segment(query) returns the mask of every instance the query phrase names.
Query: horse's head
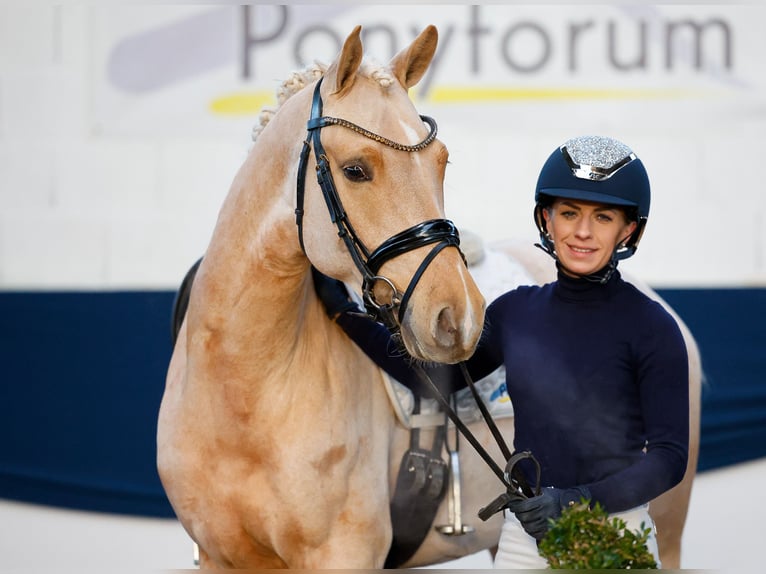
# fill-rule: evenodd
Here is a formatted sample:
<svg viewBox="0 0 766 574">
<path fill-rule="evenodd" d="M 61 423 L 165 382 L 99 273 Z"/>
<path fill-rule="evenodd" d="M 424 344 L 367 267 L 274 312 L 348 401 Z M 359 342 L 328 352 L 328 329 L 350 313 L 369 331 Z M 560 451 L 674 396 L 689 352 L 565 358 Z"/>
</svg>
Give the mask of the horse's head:
<svg viewBox="0 0 766 574">
<path fill-rule="evenodd" d="M 408 90 L 422 78 L 435 54 L 437 31 L 431 25 L 392 59 L 388 66 L 375 68 L 364 63 L 359 26 L 348 37 L 338 58 L 328 68 L 314 94 L 308 137 L 315 153 L 309 158 L 307 145 L 304 151 L 303 166 L 308 165 L 304 192 L 299 182 L 299 228 L 308 259 L 322 272 L 355 284 L 360 280 L 369 311 L 378 312 L 382 319 L 399 329 L 408 352 L 418 359 L 453 363 L 467 358 L 473 351 L 483 326 L 484 300 L 467 269 L 458 245 L 458 234 L 453 224 L 444 218 L 443 183 L 448 156 L 447 148 L 435 138 L 436 124 L 429 118 L 419 116 L 408 96 Z M 317 179 L 312 175 L 317 164 Z"/>
</svg>

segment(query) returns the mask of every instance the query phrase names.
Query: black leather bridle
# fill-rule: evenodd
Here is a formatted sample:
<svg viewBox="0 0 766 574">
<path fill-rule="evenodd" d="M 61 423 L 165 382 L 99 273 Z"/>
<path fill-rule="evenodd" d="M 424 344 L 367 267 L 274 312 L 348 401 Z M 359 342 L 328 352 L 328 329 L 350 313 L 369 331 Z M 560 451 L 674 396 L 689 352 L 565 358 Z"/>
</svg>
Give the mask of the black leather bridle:
<svg viewBox="0 0 766 574">
<path fill-rule="evenodd" d="M 429 128 L 429 133 L 425 139 L 414 145 L 401 144 L 369 131 L 346 120 L 322 115 L 321 78 L 314 89 L 310 118 L 307 124 L 308 133 L 301 152 L 297 178 L 297 206 L 295 212 L 300 244 L 305 254 L 302 222 L 304 211 L 305 182 L 308 158 L 312 144 L 315 152 L 317 179 L 325 200 L 331 220 L 335 225 L 363 279 L 362 288 L 364 303 L 368 313 L 393 331 L 399 330 L 409 299 L 426 268 L 444 247 L 453 246 L 459 250 L 465 263 L 465 258 L 459 246 L 460 242 L 458 230 L 452 221 L 445 219 L 432 219 L 419 223 L 392 236 L 372 251 L 367 248 L 356 233 L 344 209 L 333 180 L 330 165 L 320 138 L 321 129 L 330 126 L 342 126 L 377 142 L 401 151 L 416 152 L 424 149 L 435 140 L 437 132 L 436 122 L 428 116 L 419 116 Z M 406 252 L 434 243 L 436 244 L 420 265 L 403 294 L 395 286 L 391 280 L 378 274 L 384 263 Z M 392 293 L 390 303 L 378 303 L 372 290 L 379 281 L 387 284 Z"/>
<path fill-rule="evenodd" d="M 409 299 L 423 273 L 439 252 L 450 245 L 457 248 L 466 264 L 466 259 L 459 246 L 459 233 L 453 222 L 446 219 L 433 219 L 419 223 L 392 236 L 371 252 L 359 238 L 348 218 L 334 184 L 328 159 L 320 138 L 320 129 L 330 126 L 342 126 L 375 141 L 401 151 L 414 152 L 422 150 L 436 139 L 437 123 L 428 116 L 419 116 L 429 128 L 429 133 L 425 139 L 414 145 L 401 144 L 380 136 L 346 120 L 322 115 L 321 78 L 314 89 L 310 119 L 307 124 L 308 133 L 301 152 L 297 178 L 297 204 L 295 212 L 300 244 L 305 254 L 302 222 L 307 164 L 310 150 L 313 144 L 316 161 L 317 180 L 322 191 L 330 216 L 363 278 L 362 291 L 367 313 L 382 323 L 394 334 L 399 330 Z M 539 494 L 539 465 L 529 451 L 512 455 L 475 386 L 464 363 L 460 363 L 460 369 L 507 463 L 505 472 L 499 467 L 466 425 L 460 419 L 448 400 L 430 378 L 421 365 L 414 363 L 413 368 L 417 374 L 432 390 L 435 397 L 449 417 L 508 490 L 480 511 L 479 515 L 483 521 L 502 509 L 511 498 Z M 391 280 L 377 274 L 384 263 L 401 254 L 434 243 L 436 244 L 421 263 L 403 295 L 395 286 Z M 515 465 L 523 458 L 532 458 L 538 470 L 536 490 L 532 489 Z M 381 304 L 376 301 L 373 291 L 375 284 L 382 281 L 388 285 L 392 294 L 390 303 Z"/>
</svg>

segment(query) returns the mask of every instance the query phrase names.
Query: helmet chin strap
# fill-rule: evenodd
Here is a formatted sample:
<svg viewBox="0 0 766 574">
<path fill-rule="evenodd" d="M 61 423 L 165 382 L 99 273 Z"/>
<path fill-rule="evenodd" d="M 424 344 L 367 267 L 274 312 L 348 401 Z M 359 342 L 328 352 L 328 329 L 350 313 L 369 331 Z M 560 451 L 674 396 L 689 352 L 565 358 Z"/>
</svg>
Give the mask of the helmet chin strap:
<svg viewBox="0 0 766 574">
<path fill-rule="evenodd" d="M 613 254 L 608 263 L 601 269 L 593 273 L 585 275 L 575 273 L 564 267 L 557 259 L 556 264 L 570 274 L 590 282 L 601 284 L 607 283 L 617 269 L 618 261 Z"/>
<path fill-rule="evenodd" d="M 583 274 L 577 273 L 569 269 L 562 264 L 553 248 L 553 243 L 549 237 L 542 237 L 542 242 L 533 244 L 541 249 L 553 258 L 556 264 L 557 268 L 574 277 L 595 283 L 603 284 L 607 283 L 617 269 L 618 259 L 617 255 L 620 245 L 616 247 L 608 263 L 602 269 L 590 274 Z"/>
</svg>

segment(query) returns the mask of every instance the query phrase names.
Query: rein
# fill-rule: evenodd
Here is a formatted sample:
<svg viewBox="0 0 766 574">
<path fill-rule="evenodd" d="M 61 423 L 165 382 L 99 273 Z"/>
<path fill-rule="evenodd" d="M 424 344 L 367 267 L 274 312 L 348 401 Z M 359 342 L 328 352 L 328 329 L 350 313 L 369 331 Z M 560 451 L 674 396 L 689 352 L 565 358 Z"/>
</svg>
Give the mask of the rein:
<svg viewBox="0 0 766 574">
<path fill-rule="evenodd" d="M 410 298 L 418 282 L 428 266 L 443 249 L 450 246 L 456 247 L 465 261 L 465 257 L 461 250 L 458 230 L 452 221 L 445 219 L 433 219 L 419 223 L 392 236 L 371 252 L 360 239 L 348 218 L 334 183 L 328 158 L 321 142 L 320 129 L 331 126 L 340 126 L 399 151 L 414 152 L 423 150 L 435 140 L 437 132 L 437 122 L 428 116 L 419 116 L 430 129 L 425 139 L 414 145 L 401 144 L 374 133 L 346 120 L 322 115 L 321 77 L 314 88 L 310 118 L 307 123 L 308 132 L 301 151 L 297 177 L 297 204 L 295 213 L 300 245 L 304 253 L 303 226 L 305 183 L 308 159 L 312 145 L 315 152 L 317 181 L 322 191 L 331 220 L 335 225 L 363 279 L 362 290 L 366 310 L 371 317 L 385 325 L 393 335 L 398 332 Z M 460 369 L 486 422 L 506 461 L 505 472 L 501 469 L 462 421 L 450 403 L 419 364 L 413 365 L 417 374 L 429 387 L 449 418 L 506 487 L 506 491 L 478 513 L 484 521 L 500 510 L 514 497 L 529 497 L 539 494 L 540 476 L 539 464 L 529 451 L 512 454 L 478 392 L 465 364 L 461 362 Z M 389 260 L 405 253 L 433 243 L 436 244 L 421 263 L 403 294 L 396 287 L 391 280 L 378 274 L 381 267 Z M 529 457 L 537 466 L 537 483 L 534 491 L 515 464 Z M 391 291 L 390 303 L 379 303 L 374 296 L 374 286 L 380 282 L 385 283 Z"/>
<path fill-rule="evenodd" d="M 320 132 L 323 127 L 340 126 L 399 151 L 414 152 L 423 150 L 435 140 L 437 133 L 437 124 L 431 117 L 419 116 L 430 129 L 425 139 L 414 145 L 401 144 L 370 131 L 346 120 L 322 115 L 322 101 L 320 91 L 322 77 L 314 89 L 310 118 L 307 123 L 308 134 L 301 151 L 297 177 L 297 206 L 295 212 L 301 249 L 305 252 L 302 223 L 304 212 L 305 183 L 308 158 L 312 144 L 314 149 L 317 179 L 327 206 L 331 220 L 335 225 L 363 279 L 362 292 L 367 312 L 394 332 L 398 330 L 403 318 L 410 298 L 419 280 L 427 267 L 440 251 L 449 246 L 457 248 L 464 260 L 464 256 L 459 246 L 460 242 L 458 230 L 454 223 L 446 219 L 434 219 L 422 222 L 400 232 L 385 241 L 373 251 L 369 250 L 359 237 L 346 214 L 334 183 L 328 158 L 321 142 Z M 403 293 L 402 294 L 388 278 L 378 275 L 380 268 L 389 260 L 399 255 L 430 244 L 436 244 L 423 261 Z M 387 285 L 391 292 L 390 303 L 380 303 L 375 299 L 374 288 L 379 281 Z"/>
<path fill-rule="evenodd" d="M 419 364 L 413 365 L 414 370 L 423 383 L 429 386 L 434 396 L 450 419 L 506 488 L 506 492 L 502 494 L 488 505 L 479 511 L 479 516 L 484 522 L 492 515 L 504 508 L 508 501 L 514 498 L 529 498 L 540 494 L 541 469 L 539 463 L 530 451 L 523 451 L 512 454 L 479 393 L 472 378 L 469 373 L 464 362 L 459 363 L 463 377 L 471 391 L 472 395 L 506 462 L 505 471 L 501 469 L 461 419 L 446 397 Z M 532 460 L 536 468 L 536 482 L 534 488 L 530 486 L 526 478 L 517 466 L 520 461 L 527 458 Z"/>
</svg>

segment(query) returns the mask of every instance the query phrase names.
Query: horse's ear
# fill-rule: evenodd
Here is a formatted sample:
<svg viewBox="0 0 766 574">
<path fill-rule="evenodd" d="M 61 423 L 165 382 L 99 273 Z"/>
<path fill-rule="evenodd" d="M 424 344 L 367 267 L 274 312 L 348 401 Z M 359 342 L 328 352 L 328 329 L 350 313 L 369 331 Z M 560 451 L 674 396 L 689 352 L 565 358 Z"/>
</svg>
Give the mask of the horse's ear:
<svg viewBox="0 0 766 574">
<path fill-rule="evenodd" d="M 409 47 L 401 51 L 391 60 L 390 65 L 392 72 L 406 90 L 418 83 L 428 68 L 433 58 L 437 46 L 438 38 L 437 29 L 432 25 L 422 31 Z"/>
<path fill-rule="evenodd" d="M 350 88 L 353 83 L 356 73 L 362 61 L 363 55 L 363 49 L 360 36 L 361 30 L 361 26 L 357 25 L 347 38 L 337 61 L 333 66 L 336 74 L 335 81 L 335 89 L 334 93 L 338 94 Z"/>
</svg>

